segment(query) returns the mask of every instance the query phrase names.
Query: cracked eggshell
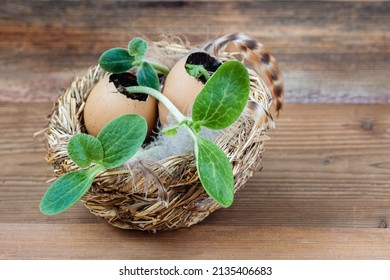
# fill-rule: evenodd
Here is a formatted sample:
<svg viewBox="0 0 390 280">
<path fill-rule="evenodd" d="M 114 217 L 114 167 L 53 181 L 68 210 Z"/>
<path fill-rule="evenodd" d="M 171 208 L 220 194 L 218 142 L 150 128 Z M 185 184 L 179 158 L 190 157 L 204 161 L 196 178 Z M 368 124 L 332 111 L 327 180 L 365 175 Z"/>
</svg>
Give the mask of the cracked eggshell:
<svg viewBox="0 0 390 280">
<path fill-rule="evenodd" d="M 193 104 L 197 95 L 203 88 L 204 84 L 197 79 L 192 76 L 188 74 L 185 68 L 185 64 L 188 56 L 185 56 L 178 61 L 172 68 L 165 81 L 162 93 L 177 107 L 180 112 L 187 116 L 189 115 Z M 169 114 L 168 109 L 164 105 L 159 102 L 158 105 L 159 113 L 159 117 L 162 124 L 166 125 L 168 122 L 167 118 Z"/>
<path fill-rule="evenodd" d="M 156 99 L 150 96 L 148 97 L 147 101 L 143 101 L 133 100 L 118 92 L 115 86 L 112 82 L 109 82 L 109 75 L 105 75 L 92 89 L 86 101 L 84 112 L 84 121 L 85 127 L 88 133 L 96 137 L 100 131 L 107 123 L 115 118 L 125 114 L 138 114 L 145 118 L 148 124 L 148 135 L 150 135 L 156 124 L 157 118 L 157 103 Z"/>
</svg>

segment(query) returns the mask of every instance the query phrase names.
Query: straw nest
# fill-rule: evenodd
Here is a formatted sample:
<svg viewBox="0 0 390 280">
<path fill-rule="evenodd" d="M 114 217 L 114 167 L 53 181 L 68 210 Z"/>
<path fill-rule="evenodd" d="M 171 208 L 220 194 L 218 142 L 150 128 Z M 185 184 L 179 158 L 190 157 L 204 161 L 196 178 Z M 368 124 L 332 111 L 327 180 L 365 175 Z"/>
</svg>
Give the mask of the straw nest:
<svg viewBox="0 0 390 280">
<path fill-rule="evenodd" d="M 118 168 L 104 172 L 97 177 L 92 186 L 82 200 L 91 213 L 105 220 L 112 225 L 124 229 L 133 229 L 150 231 L 169 230 L 184 227 L 188 227 L 201 221 L 214 211 L 221 207 L 206 194 L 197 176 L 194 154 L 190 152 L 186 154 L 173 156 L 156 161 L 146 160 L 140 160 L 135 164 L 126 164 Z M 265 141 L 268 140 L 267 131 L 273 124 L 272 118 L 270 114 L 272 100 L 272 96 L 267 86 L 254 70 L 248 69 L 250 75 L 251 87 L 250 99 L 247 108 L 239 119 L 232 125 L 219 134 L 215 142 L 227 155 L 233 167 L 235 183 L 235 192 L 241 189 L 254 172 L 260 170 Z M 60 95 L 50 115 L 49 124 L 46 131 L 47 147 L 47 162 L 53 165 L 56 177 L 78 168 L 69 158 L 67 152 L 67 144 L 71 136 L 80 133 L 85 133 L 83 122 L 83 111 L 88 94 L 95 84 L 106 74 L 98 65 L 89 69 L 85 76 L 74 78 L 69 88 Z M 176 38 L 165 38 L 158 42 L 149 42 L 149 50 L 147 55 L 169 66 L 173 66 L 175 62 L 193 49 L 186 41 Z M 223 61 L 234 59 L 237 55 L 220 50 L 213 54 Z"/>
</svg>

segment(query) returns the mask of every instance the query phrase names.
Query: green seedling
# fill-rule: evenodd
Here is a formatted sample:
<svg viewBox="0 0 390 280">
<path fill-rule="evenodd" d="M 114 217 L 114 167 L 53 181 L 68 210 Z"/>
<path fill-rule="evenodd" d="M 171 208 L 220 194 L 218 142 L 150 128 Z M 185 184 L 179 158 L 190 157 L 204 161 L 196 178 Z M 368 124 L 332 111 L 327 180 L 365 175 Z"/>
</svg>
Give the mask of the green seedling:
<svg viewBox="0 0 390 280">
<path fill-rule="evenodd" d="M 140 86 L 126 87 L 127 93 L 142 93 L 150 95 L 159 100 L 173 115 L 177 119 L 178 124 L 164 131 L 166 135 L 175 135 L 179 126 L 184 126 L 191 136 L 194 141 L 194 148 L 198 175 L 203 186 L 209 196 L 222 206 L 227 207 L 231 205 L 233 201 L 234 191 L 234 181 L 232 167 L 227 157 L 221 149 L 214 143 L 200 136 L 199 133 L 202 127 L 217 130 L 226 128 L 236 121 L 244 109 L 249 96 L 250 86 L 249 76 L 246 68 L 240 61 L 230 61 L 222 64 L 210 78 L 196 98 L 192 110 L 192 118 L 185 117 L 162 93 L 152 88 Z"/>
<path fill-rule="evenodd" d="M 146 136 L 147 130 L 147 124 L 144 118 L 138 115 L 131 114 L 127 114 L 119 117 L 108 123 L 100 132 L 96 138 L 87 134 L 79 134 L 72 137 L 69 142 L 67 148 L 70 158 L 80 167 L 85 169 L 70 172 L 57 179 L 48 189 L 44 195 L 40 204 L 40 208 L 41 212 L 47 215 L 54 215 L 63 212 L 72 206 L 84 196 L 91 186 L 93 181 L 98 174 L 105 170 L 120 166 L 130 159 L 137 151 L 141 146 Z"/>
<path fill-rule="evenodd" d="M 129 42 L 128 50 L 119 48 L 110 49 L 103 54 L 99 61 L 102 68 L 109 72 L 120 73 L 127 71 L 133 67 L 138 66 L 137 76 L 138 86 L 125 87 L 126 94 L 146 94 L 155 97 L 170 111 L 177 120 L 178 124 L 165 130 L 165 135 L 176 135 L 178 127 L 183 126 L 193 139 L 197 170 L 202 186 L 211 198 L 224 207 L 232 205 L 234 194 L 234 178 L 231 164 L 223 151 L 214 143 L 200 136 L 201 127 L 217 130 L 226 128 L 238 119 L 245 107 L 250 92 L 250 79 L 246 68 L 240 61 L 231 61 L 223 63 L 211 77 L 207 77 L 207 82 L 196 98 L 192 110 L 192 118 L 186 117 L 178 110 L 168 98 L 158 91 L 159 87 L 157 76 L 155 70 L 166 74 L 170 71 L 160 65 L 155 65 L 144 60 L 144 55 L 147 48 L 147 43 L 138 37 Z M 69 156 L 79 167 L 84 169 L 67 173 L 56 180 L 49 188 L 44 195 L 40 205 L 41 212 L 48 215 L 58 214 L 66 210 L 79 201 L 90 188 L 95 177 L 106 170 L 119 167 L 135 155 L 143 143 L 147 133 L 147 123 L 141 116 L 128 114 L 117 118 L 108 123 L 101 131 L 96 138 L 90 135 L 84 134 L 75 135 L 70 140 L 67 147 Z M 204 72 L 200 67 L 192 73 L 195 74 Z"/>
<path fill-rule="evenodd" d="M 133 38 L 128 44 L 128 48 L 113 48 L 104 52 L 99 59 L 99 65 L 108 72 L 115 74 L 119 74 L 128 71 L 134 67 L 138 67 L 136 73 L 138 85 L 150 87 L 159 90 L 160 84 L 156 71 L 158 71 L 165 75 L 169 74 L 169 69 L 163 65 L 146 60 L 145 56 L 148 46 L 147 42 L 140 38 Z"/>
<path fill-rule="evenodd" d="M 186 64 L 185 67 L 188 73 L 192 76 L 199 79 L 199 78 L 203 77 L 207 82 L 209 80 L 211 76 L 209 72 L 207 71 L 203 65 L 199 64 L 200 65 L 192 64 Z"/>
</svg>

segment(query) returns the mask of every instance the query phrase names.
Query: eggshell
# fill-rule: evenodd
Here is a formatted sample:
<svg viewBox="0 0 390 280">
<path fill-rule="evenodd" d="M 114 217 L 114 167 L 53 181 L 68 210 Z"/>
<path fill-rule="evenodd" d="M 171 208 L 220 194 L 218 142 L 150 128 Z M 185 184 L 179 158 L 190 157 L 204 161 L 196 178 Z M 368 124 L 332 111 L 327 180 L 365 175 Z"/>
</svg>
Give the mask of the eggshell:
<svg viewBox="0 0 390 280">
<path fill-rule="evenodd" d="M 107 75 L 98 82 L 93 88 L 88 96 L 84 110 L 84 123 L 88 133 L 96 137 L 100 131 L 107 123 L 115 118 L 125 114 L 138 114 L 144 117 L 148 124 L 148 134 L 149 136 L 156 123 L 157 115 L 157 103 L 156 99 L 150 96 L 148 97 L 147 101 L 143 101 L 133 100 L 118 92 L 113 83 L 109 81 L 109 76 Z"/>
<path fill-rule="evenodd" d="M 172 68 L 170 72 L 166 78 L 163 89 L 163 93 L 184 115 L 188 116 L 191 110 L 193 104 L 197 95 L 202 89 L 204 85 L 194 77 L 188 74 L 185 68 L 185 63 L 187 59 L 187 56 L 185 56 L 176 63 Z M 162 124 L 167 124 L 168 122 L 167 118 L 169 114 L 168 109 L 162 104 L 158 101 L 159 117 Z"/>
</svg>

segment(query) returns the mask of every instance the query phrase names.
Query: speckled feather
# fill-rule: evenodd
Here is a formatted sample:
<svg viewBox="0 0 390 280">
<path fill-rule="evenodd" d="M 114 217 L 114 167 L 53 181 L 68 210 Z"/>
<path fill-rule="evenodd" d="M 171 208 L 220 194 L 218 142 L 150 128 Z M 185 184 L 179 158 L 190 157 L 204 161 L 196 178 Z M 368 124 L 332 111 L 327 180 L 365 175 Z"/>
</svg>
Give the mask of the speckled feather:
<svg viewBox="0 0 390 280">
<path fill-rule="evenodd" d="M 233 33 L 218 38 L 207 43 L 203 47 L 204 50 L 216 56 L 225 51 L 230 43 L 234 45 L 235 49 L 239 50 L 245 63 L 249 62 L 261 78 L 265 81 L 271 92 L 274 100 L 274 107 L 277 115 L 282 108 L 284 96 L 283 78 L 277 62 L 275 58 L 267 47 L 253 39 L 241 33 Z"/>
</svg>

